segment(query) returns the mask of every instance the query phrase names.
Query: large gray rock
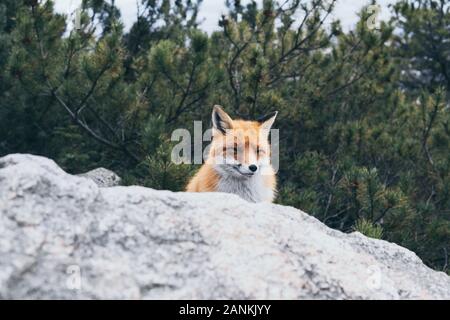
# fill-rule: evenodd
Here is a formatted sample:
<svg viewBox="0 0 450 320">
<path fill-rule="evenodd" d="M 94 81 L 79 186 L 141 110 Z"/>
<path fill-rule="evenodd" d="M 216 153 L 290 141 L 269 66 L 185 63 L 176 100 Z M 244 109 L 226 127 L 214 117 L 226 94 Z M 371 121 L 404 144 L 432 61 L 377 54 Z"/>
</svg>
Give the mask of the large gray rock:
<svg viewBox="0 0 450 320">
<path fill-rule="evenodd" d="M 267 204 L 250 204 L 231 194 L 194 194 L 159 191 L 138 187 L 117 187 L 101 189 L 89 179 L 68 175 L 52 161 L 42 157 L 15 154 L 0 158 L 0 298 L 56 298 L 60 299 L 95 298 L 230 299 L 450 299 L 450 278 L 445 274 L 427 268 L 414 253 L 399 246 L 385 241 L 370 239 L 358 233 L 346 234 L 328 228 L 317 220 L 294 208 Z"/>
</svg>

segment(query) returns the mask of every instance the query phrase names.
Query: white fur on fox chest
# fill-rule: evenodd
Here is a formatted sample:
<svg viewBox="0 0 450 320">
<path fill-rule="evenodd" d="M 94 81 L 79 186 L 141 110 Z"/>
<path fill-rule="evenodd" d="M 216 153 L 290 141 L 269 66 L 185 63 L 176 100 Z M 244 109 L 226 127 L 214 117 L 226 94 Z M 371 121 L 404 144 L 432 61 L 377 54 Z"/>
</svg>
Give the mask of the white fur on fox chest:
<svg viewBox="0 0 450 320">
<path fill-rule="evenodd" d="M 224 176 L 220 177 L 217 187 L 217 192 L 222 192 L 235 194 L 246 200 L 250 202 L 270 202 L 273 200 L 274 194 L 273 190 L 265 185 L 261 176 L 257 175 L 247 179 L 242 179 L 231 176 Z"/>
</svg>

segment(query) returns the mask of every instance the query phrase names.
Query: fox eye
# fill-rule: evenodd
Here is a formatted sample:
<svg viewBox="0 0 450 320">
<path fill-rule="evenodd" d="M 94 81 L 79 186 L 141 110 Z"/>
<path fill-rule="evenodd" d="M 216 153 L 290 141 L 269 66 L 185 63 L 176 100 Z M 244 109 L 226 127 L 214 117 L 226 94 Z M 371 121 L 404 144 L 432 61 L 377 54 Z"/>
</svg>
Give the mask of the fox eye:
<svg viewBox="0 0 450 320">
<path fill-rule="evenodd" d="M 257 155 L 264 154 L 265 152 L 265 151 L 261 149 L 258 147 L 257 146 L 257 151 L 256 149 Z"/>
</svg>

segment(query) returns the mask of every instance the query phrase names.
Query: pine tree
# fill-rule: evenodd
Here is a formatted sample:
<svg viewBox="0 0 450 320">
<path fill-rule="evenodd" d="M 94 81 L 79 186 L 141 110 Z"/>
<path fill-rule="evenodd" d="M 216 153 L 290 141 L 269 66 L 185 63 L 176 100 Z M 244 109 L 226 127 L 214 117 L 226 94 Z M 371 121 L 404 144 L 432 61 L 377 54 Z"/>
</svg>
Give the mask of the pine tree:
<svg viewBox="0 0 450 320">
<path fill-rule="evenodd" d="M 405 87 L 411 90 L 419 91 L 423 89 L 432 90 L 443 87 L 448 91 L 450 87 L 450 30 L 447 28 L 450 23 L 450 4 L 445 0 L 427 0 L 423 1 L 413 0 L 401 0 L 394 7 L 394 20 L 402 32 L 396 36 L 395 41 L 396 52 L 399 60 L 402 64 L 403 73 L 402 82 Z"/>
</svg>

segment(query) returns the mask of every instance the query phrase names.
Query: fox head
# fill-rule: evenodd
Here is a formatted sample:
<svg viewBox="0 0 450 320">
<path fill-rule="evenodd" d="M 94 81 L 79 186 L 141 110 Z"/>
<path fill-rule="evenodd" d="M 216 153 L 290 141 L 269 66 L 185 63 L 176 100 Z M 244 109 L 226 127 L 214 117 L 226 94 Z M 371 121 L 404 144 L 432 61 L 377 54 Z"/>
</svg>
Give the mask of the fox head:
<svg viewBox="0 0 450 320">
<path fill-rule="evenodd" d="M 268 174 L 272 171 L 270 160 L 270 152 L 269 133 L 277 115 L 277 112 L 271 113 L 255 121 L 233 120 L 221 107 L 216 105 L 213 109 L 212 116 L 213 134 L 213 138 L 209 155 L 208 160 L 221 175 L 244 179 L 248 179 L 254 176 Z"/>
</svg>

